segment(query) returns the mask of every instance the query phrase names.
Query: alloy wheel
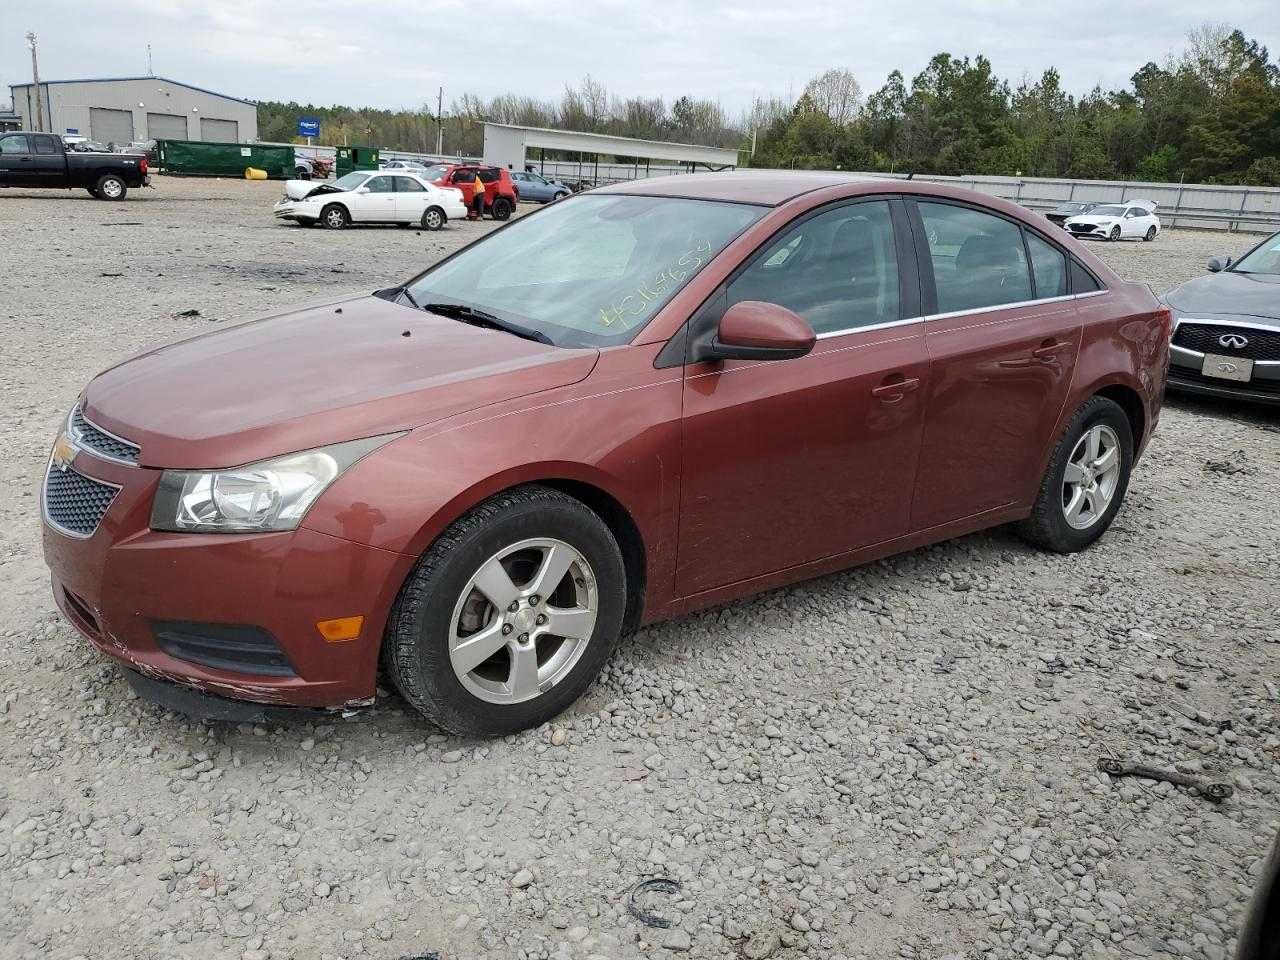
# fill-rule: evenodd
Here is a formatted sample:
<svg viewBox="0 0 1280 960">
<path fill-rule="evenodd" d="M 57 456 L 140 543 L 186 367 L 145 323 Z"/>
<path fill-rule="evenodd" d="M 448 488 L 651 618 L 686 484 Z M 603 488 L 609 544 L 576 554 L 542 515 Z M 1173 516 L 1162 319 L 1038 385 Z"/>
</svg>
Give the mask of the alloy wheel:
<svg viewBox="0 0 1280 960">
<path fill-rule="evenodd" d="M 1106 512 L 1115 495 L 1121 472 L 1121 450 L 1119 438 L 1112 428 L 1104 424 L 1096 424 L 1085 431 L 1075 446 L 1066 464 L 1062 489 L 1062 508 L 1067 524 L 1078 530 L 1088 529 L 1098 522 Z"/>
<path fill-rule="evenodd" d="M 437 211 L 431 210 L 424 215 L 424 223 L 427 228 L 433 230 L 438 229 L 442 224 L 441 214 Z"/>
<path fill-rule="evenodd" d="M 450 621 L 449 658 L 458 679 L 471 694 L 495 705 L 521 703 L 545 693 L 566 677 L 581 658 L 591 638 L 599 610 L 599 598 L 594 573 L 582 553 L 562 540 L 536 537 L 512 544 L 487 559 L 468 581 L 456 603 Z"/>
<path fill-rule="evenodd" d="M 103 181 L 100 188 L 100 192 L 108 199 L 118 199 L 122 193 L 122 183 L 114 178 L 110 178 Z"/>
</svg>

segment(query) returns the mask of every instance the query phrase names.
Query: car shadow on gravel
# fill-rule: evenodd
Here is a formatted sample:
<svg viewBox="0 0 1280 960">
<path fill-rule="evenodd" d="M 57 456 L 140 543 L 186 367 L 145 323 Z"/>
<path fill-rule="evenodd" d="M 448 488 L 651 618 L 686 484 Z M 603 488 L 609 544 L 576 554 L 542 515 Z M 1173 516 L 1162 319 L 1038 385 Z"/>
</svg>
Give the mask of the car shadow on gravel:
<svg viewBox="0 0 1280 960">
<path fill-rule="evenodd" d="M 1177 393 L 1167 393 L 1165 400 L 1167 406 L 1176 408 L 1191 414 L 1216 420 L 1225 419 L 1249 424 L 1270 432 L 1280 432 L 1280 406 L 1271 407 L 1246 401 L 1226 398 L 1216 398 Z"/>
</svg>

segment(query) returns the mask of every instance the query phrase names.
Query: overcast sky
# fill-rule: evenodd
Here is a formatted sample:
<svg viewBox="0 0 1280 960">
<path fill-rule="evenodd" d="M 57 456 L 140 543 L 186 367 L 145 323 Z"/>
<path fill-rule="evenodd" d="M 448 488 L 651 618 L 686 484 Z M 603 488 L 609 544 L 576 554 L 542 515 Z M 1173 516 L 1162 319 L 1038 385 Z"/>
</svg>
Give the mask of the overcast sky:
<svg viewBox="0 0 1280 960">
<path fill-rule="evenodd" d="M 446 101 L 468 91 L 487 96 L 507 91 L 552 98 L 589 72 L 614 94 L 675 97 L 685 93 L 718 100 L 733 117 L 757 95 L 799 93 L 808 78 L 832 66 L 851 68 L 868 94 L 881 85 L 890 70 L 900 68 L 909 80 L 938 51 L 989 56 L 997 73 L 1015 83 L 1055 65 L 1072 92 L 1122 86 L 1142 63 L 1181 49 L 1186 32 L 1209 18 L 1230 23 L 1274 50 L 1280 52 L 1280 4 L 1275 0 L 1044 2 L 917 0 L 907 3 L 680 0 L 487 0 L 471 4 L 449 0 L 264 0 L 0 0 L 0 85 L 30 81 L 30 58 L 24 36 L 29 29 L 38 33 L 42 79 L 65 79 L 145 74 L 147 42 L 151 43 L 155 74 L 245 98 L 384 107 L 420 107 L 443 84 Z"/>
</svg>

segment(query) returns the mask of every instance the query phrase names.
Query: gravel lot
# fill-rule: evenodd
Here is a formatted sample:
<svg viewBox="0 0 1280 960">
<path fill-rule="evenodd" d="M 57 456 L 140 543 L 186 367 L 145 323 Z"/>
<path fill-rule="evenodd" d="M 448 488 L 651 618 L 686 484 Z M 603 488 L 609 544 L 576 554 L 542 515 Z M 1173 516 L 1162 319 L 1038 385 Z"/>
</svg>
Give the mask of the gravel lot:
<svg viewBox="0 0 1280 960">
<path fill-rule="evenodd" d="M 312 298 L 385 286 L 488 228 L 461 222 L 438 234 L 378 227 L 336 234 L 275 224 L 269 215 L 279 184 L 163 179 L 119 205 L 77 194 L 0 192 L 0 232 L 5 241 L 3 419 L 10 450 L 0 466 L 4 637 L 0 666 L 0 957 L 389 958 L 437 953 L 445 960 L 664 957 L 963 958 L 1228 956 L 1256 863 L 1280 820 L 1279 604 L 1280 420 L 1274 412 L 1173 398 L 1111 534 L 1082 556 L 1043 556 L 1002 530 L 968 537 L 641 632 L 623 644 L 600 684 L 557 726 L 482 743 L 438 735 L 389 695 L 355 719 L 271 728 L 197 725 L 134 700 L 116 667 L 89 649 L 55 613 L 40 552 L 36 492 L 50 440 L 85 380 L 131 352 Z M 1244 249 L 1246 236 L 1169 231 L 1156 242 L 1099 246 L 1121 273 L 1162 289 L 1201 272 L 1207 255 Z M 1096 760 L 1114 755 L 1234 783 L 1236 796 L 1216 806 L 1185 787 L 1097 773 Z M 627 891 L 642 877 L 674 877 L 681 893 L 648 892 L 639 902 L 673 922 L 668 930 L 645 926 L 627 912 Z"/>
</svg>

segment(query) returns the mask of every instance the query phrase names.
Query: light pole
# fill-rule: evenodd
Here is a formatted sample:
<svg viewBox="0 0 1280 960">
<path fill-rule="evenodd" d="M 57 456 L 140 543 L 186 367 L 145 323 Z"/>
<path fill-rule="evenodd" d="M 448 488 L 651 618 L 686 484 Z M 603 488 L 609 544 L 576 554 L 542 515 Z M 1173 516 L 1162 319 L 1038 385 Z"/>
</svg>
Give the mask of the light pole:
<svg viewBox="0 0 1280 960">
<path fill-rule="evenodd" d="M 27 32 L 26 38 L 30 46 L 32 63 L 33 81 L 36 98 L 35 127 L 36 131 L 43 131 L 44 127 L 37 54 L 37 38 L 34 32 Z"/>
<path fill-rule="evenodd" d="M 443 89 L 441 86 L 438 91 L 438 100 L 436 120 L 437 124 L 437 156 L 443 155 L 443 122 L 442 111 Z"/>
</svg>

